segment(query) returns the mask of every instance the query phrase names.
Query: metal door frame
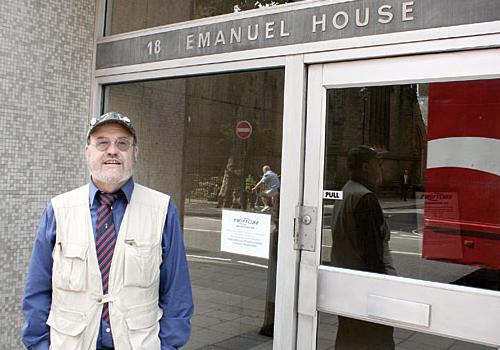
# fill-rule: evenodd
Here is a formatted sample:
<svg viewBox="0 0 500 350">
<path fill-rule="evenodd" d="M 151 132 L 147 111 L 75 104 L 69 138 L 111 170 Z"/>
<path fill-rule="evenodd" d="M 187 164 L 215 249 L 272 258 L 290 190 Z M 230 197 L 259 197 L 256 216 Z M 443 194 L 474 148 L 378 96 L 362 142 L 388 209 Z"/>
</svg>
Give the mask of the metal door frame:
<svg viewBox="0 0 500 350">
<path fill-rule="evenodd" d="M 498 328 L 500 321 L 500 293 L 496 292 L 399 277 L 387 276 L 320 265 L 320 248 L 314 251 L 302 251 L 299 269 L 299 280 L 297 349 L 316 349 L 316 340 L 318 321 L 318 311 L 349 316 L 416 331 L 454 338 L 496 347 L 500 344 Z M 318 208 L 318 218 L 322 218 L 322 202 L 325 144 L 326 89 L 426 82 L 455 81 L 500 78 L 500 53 L 500 49 L 489 49 L 437 54 L 376 59 L 311 65 L 308 70 L 307 108 L 303 205 Z M 397 322 L 401 309 L 414 312 L 424 318 L 422 324 Z M 322 219 L 316 221 L 316 247 L 321 247 Z M 382 314 L 373 317 L 366 309 L 376 303 Z M 346 285 L 351 286 L 346 294 Z"/>
</svg>

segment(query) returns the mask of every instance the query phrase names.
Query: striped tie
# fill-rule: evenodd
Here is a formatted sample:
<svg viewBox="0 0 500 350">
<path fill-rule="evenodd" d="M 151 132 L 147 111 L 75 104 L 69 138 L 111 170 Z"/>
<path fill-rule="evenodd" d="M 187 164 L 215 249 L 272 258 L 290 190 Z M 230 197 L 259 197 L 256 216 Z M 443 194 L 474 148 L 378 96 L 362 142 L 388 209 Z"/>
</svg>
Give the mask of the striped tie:
<svg viewBox="0 0 500 350">
<path fill-rule="evenodd" d="M 108 292 L 109 273 L 116 241 L 116 232 L 111 207 L 115 201 L 120 196 L 121 192 L 111 194 L 102 192 L 97 192 L 97 199 L 100 204 L 100 206 L 97 211 L 96 228 L 96 244 L 97 256 L 102 278 L 103 293 L 105 296 Z M 103 304 L 102 319 L 109 323 L 109 316 L 108 303 Z"/>
</svg>

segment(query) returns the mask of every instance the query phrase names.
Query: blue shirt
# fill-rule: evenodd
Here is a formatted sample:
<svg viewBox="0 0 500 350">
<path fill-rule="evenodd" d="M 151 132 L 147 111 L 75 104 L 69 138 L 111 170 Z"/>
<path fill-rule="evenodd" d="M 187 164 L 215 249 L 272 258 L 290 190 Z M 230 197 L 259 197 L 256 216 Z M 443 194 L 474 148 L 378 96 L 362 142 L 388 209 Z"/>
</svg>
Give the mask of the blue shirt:
<svg viewBox="0 0 500 350">
<path fill-rule="evenodd" d="M 162 262 L 160 269 L 159 305 L 163 311 L 163 315 L 160 321 L 160 336 L 162 350 L 170 350 L 177 349 L 186 343 L 189 338 L 191 330 L 190 321 L 193 311 L 192 293 L 182 234 L 177 210 L 174 204 L 170 200 L 162 238 Z M 49 327 L 46 323 L 51 305 L 52 287 L 52 254 L 56 237 L 56 224 L 52 205 L 49 204 L 43 214 L 36 236 L 24 292 L 23 309 L 25 320 L 22 336 L 22 340 L 28 349 L 43 350 L 48 350 L 50 341 Z M 119 232 L 124 214 L 133 192 L 134 183 L 131 178 L 121 189 L 125 195 L 117 199 L 113 206 L 113 215 L 116 231 Z M 104 347 L 113 347 L 112 332 L 105 332 L 111 326 L 102 319 L 97 342 L 97 349 Z M 96 214 L 99 203 L 95 197 L 98 190 L 94 183 L 90 180 L 89 193 L 89 206 L 95 236 Z"/>
<path fill-rule="evenodd" d="M 261 180 L 265 185 L 267 190 L 279 191 L 280 187 L 280 182 L 278 177 L 277 174 L 270 170 L 263 174 L 263 176 Z"/>
</svg>

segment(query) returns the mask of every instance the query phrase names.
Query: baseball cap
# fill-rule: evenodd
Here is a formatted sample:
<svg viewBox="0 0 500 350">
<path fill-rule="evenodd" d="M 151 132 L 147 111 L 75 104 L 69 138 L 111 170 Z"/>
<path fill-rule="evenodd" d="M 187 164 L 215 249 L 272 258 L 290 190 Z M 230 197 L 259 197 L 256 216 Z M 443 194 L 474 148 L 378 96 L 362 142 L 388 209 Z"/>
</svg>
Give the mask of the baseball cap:
<svg viewBox="0 0 500 350">
<path fill-rule="evenodd" d="M 119 124 L 123 126 L 133 135 L 134 139 L 136 139 L 136 134 L 135 130 L 132 125 L 130 118 L 120 113 L 116 112 L 109 112 L 95 118 L 91 118 L 90 125 L 87 135 L 88 139 L 92 133 L 101 125 L 114 123 Z"/>
<path fill-rule="evenodd" d="M 348 168 L 351 170 L 360 169 L 361 165 L 375 158 L 381 158 L 381 152 L 379 152 L 374 148 L 370 146 L 366 145 L 359 145 L 354 147 L 349 150 L 347 160 Z"/>
</svg>

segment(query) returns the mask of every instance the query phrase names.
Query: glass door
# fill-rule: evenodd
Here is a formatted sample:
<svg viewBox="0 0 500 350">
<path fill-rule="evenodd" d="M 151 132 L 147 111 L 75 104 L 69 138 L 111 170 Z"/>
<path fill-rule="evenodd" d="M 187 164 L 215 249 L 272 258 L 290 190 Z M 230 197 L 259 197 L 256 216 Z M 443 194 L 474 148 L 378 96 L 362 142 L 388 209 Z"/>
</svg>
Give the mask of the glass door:
<svg viewBox="0 0 500 350">
<path fill-rule="evenodd" d="M 284 69 L 265 70 L 141 81 L 104 86 L 104 111 L 119 111 L 132 117 L 138 133 L 139 157 L 134 181 L 169 194 L 180 213 L 193 291 L 195 307 L 190 342 L 182 349 L 272 349 L 274 333 L 276 276 L 278 260 L 278 247 L 284 83 Z"/>
<path fill-rule="evenodd" d="M 500 81 L 500 50 L 476 51 L 315 65 L 309 68 L 308 83 L 304 207 L 316 207 L 318 220 L 310 222 L 316 229 L 315 249 L 301 254 L 297 349 L 497 349 L 500 342 L 500 150 Z"/>
</svg>

